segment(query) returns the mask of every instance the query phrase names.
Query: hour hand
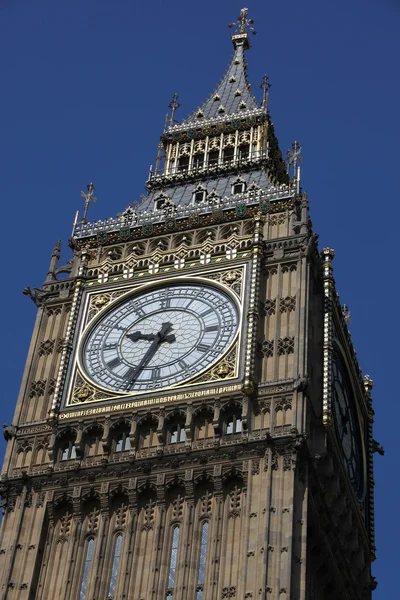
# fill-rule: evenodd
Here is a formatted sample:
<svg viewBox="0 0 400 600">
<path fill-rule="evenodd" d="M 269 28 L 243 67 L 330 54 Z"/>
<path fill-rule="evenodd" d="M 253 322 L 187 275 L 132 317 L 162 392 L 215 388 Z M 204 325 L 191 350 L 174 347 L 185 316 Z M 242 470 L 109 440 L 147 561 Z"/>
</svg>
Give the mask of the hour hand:
<svg viewBox="0 0 400 600">
<path fill-rule="evenodd" d="M 127 333 L 126 336 L 129 339 L 134 342 L 141 340 L 151 341 L 155 341 L 154 340 L 156 336 L 155 334 L 142 334 L 141 331 L 137 331 L 132 333 Z"/>
</svg>

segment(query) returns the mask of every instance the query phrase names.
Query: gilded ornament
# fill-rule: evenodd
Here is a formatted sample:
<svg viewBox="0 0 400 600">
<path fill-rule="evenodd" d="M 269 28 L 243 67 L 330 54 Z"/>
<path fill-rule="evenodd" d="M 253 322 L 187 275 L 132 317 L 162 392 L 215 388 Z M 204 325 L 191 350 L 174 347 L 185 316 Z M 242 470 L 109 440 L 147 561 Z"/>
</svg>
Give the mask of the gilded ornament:
<svg viewBox="0 0 400 600">
<path fill-rule="evenodd" d="M 87 386 L 83 385 L 75 394 L 75 397 L 81 402 L 85 401 L 90 397 L 92 393 L 91 389 Z"/>
</svg>

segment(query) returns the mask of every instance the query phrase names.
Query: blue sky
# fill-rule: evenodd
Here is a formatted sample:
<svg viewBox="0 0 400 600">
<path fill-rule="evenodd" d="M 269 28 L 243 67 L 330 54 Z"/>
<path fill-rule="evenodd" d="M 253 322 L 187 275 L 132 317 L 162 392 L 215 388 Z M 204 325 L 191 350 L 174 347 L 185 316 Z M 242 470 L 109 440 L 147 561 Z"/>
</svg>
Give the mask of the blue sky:
<svg viewBox="0 0 400 600">
<path fill-rule="evenodd" d="M 235 0 L 204 1 L 200 4 L 185 1 L 141 3 L 124 0 L 71 0 L 64 2 L 49 0 L 0 1 L 0 44 L 2 93 L 0 99 L 1 136 L 0 141 L 3 259 L 3 382 L 2 421 L 10 422 L 35 316 L 35 306 L 20 292 L 25 285 L 39 286 L 45 277 L 52 248 L 58 237 L 64 241 L 63 260 L 70 258 L 66 245 L 75 211 L 82 206 L 80 192 L 91 179 L 95 183 L 98 202 L 89 210 L 91 219 L 113 216 L 142 194 L 149 165 L 154 161 L 167 107 L 175 91 L 182 105 L 176 117 L 185 117 L 209 95 L 221 78 L 233 53 L 227 23 L 235 20 L 242 5 Z M 298 138 L 303 148 L 303 186 L 309 194 L 314 229 L 320 234 L 320 246 L 335 248 L 335 275 L 342 302 L 349 305 L 352 316 L 351 332 L 363 372 L 375 379 L 374 402 L 376 413 L 375 436 L 385 447 L 386 457 L 376 459 L 376 520 L 378 559 L 373 568 L 379 583 L 374 599 L 394 598 L 398 571 L 397 546 L 399 527 L 394 518 L 400 504 L 398 453 L 399 394 L 394 375 L 398 372 L 398 270 L 396 258 L 399 221 L 398 175 L 400 130 L 398 116 L 400 82 L 398 41 L 400 6 L 396 0 L 339 0 L 330 3 L 288 0 L 284 2 L 254 2 L 248 7 L 257 31 L 248 54 L 249 76 L 256 94 L 264 72 L 271 78 L 270 110 L 283 152 Z"/>
</svg>

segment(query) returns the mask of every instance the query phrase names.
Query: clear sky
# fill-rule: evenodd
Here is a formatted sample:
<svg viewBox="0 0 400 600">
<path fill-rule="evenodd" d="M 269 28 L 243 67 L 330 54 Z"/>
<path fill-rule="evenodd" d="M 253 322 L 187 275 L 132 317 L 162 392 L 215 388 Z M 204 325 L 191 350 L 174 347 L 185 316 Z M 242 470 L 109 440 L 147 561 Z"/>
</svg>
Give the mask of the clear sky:
<svg viewBox="0 0 400 600">
<path fill-rule="evenodd" d="M 0 98 L 0 194 L 2 210 L 3 283 L 2 302 L 2 420 L 10 423 L 35 316 L 35 306 L 20 292 L 24 286 L 40 286 L 45 277 L 51 250 L 58 237 L 63 240 L 63 261 L 69 260 L 67 243 L 75 211 L 82 206 L 80 192 L 90 180 L 95 182 L 98 203 L 90 208 L 90 219 L 113 216 L 143 194 L 149 164 L 154 163 L 167 106 L 176 91 L 182 104 L 176 118 L 185 117 L 210 94 L 222 76 L 233 53 L 227 23 L 235 20 L 242 5 L 236 0 L 191 2 L 187 0 L 141 2 L 125 0 L 17 0 L 0 0 L 0 67 L 2 90 Z M 256 95 L 264 72 L 270 76 L 270 110 L 283 152 L 297 139 L 303 147 L 303 186 L 309 193 L 314 228 L 320 235 L 320 248 L 328 246 L 336 249 L 335 274 L 342 301 L 349 305 L 352 317 L 351 332 L 363 372 L 375 379 L 374 406 L 376 411 L 375 438 L 385 446 L 386 457 L 376 457 L 376 524 L 378 559 L 372 569 L 379 582 L 374 600 L 398 598 L 398 555 L 400 491 L 399 462 L 399 394 L 398 389 L 399 297 L 398 262 L 396 258 L 399 223 L 399 53 L 400 6 L 397 0 L 358 0 L 270 2 L 255 0 L 248 8 L 257 30 L 248 54 L 249 74 Z"/>
</svg>

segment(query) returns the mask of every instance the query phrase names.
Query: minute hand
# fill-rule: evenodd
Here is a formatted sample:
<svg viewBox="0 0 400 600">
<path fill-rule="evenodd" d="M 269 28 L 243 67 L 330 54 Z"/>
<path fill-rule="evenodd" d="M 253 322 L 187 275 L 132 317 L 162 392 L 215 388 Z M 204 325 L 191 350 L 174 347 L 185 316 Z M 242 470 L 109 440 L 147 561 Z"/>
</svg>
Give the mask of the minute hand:
<svg viewBox="0 0 400 600">
<path fill-rule="evenodd" d="M 140 372 L 151 360 L 155 354 L 160 344 L 165 341 L 171 342 L 175 341 L 175 336 L 172 334 L 167 335 L 172 327 L 172 323 L 163 323 L 161 328 L 159 332 L 155 335 L 152 343 L 138 365 L 135 369 L 130 379 L 130 385 L 132 385 L 136 380 Z"/>
</svg>

